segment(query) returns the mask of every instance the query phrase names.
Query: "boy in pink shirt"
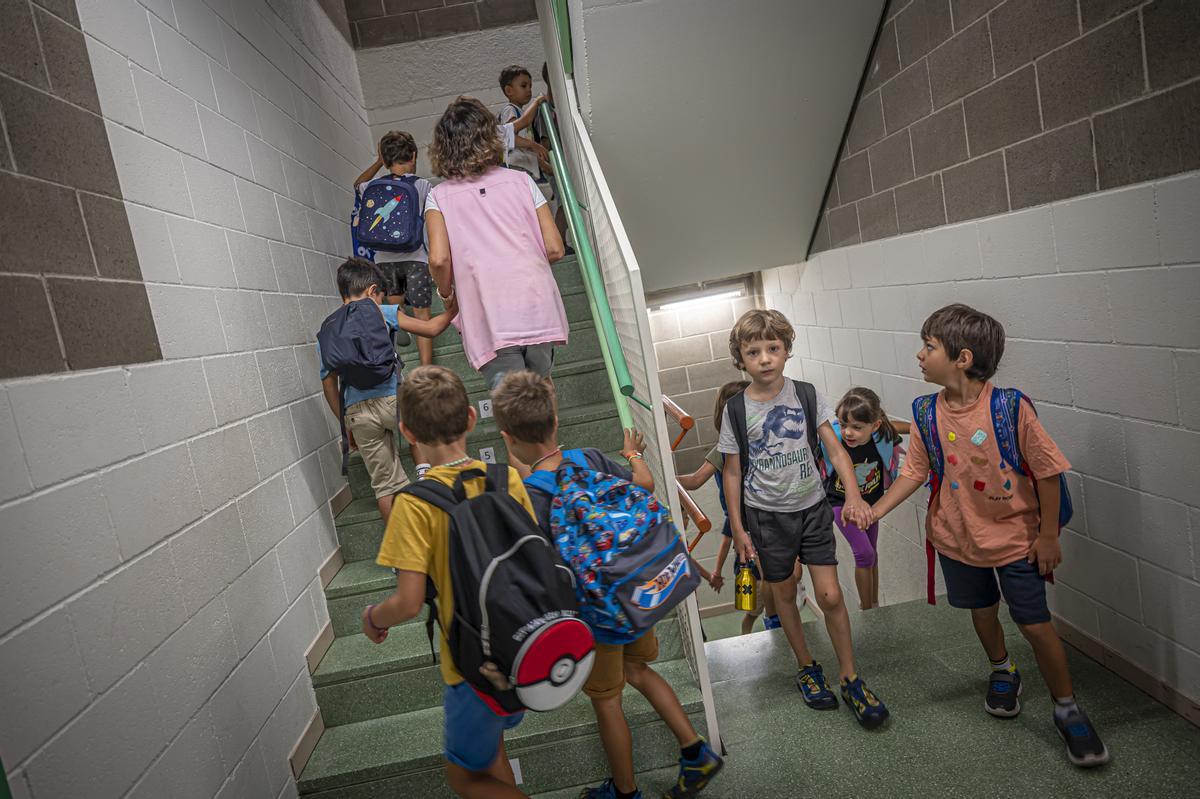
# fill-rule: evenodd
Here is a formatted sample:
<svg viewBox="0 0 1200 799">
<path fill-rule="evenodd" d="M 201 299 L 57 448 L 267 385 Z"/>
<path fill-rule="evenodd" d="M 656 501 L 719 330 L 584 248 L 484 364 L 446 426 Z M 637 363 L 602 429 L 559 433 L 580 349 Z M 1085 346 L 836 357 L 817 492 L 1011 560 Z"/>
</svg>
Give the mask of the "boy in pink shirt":
<svg viewBox="0 0 1200 799">
<path fill-rule="evenodd" d="M 1021 676 L 1008 654 L 997 607 L 1002 593 L 1014 621 L 1030 644 L 1054 702 L 1054 721 L 1073 764 L 1085 767 L 1106 764 L 1111 756 L 1085 713 L 1076 704 L 1064 649 L 1052 623 L 1046 600 L 1045 579 L 1062 560 L 1059 541 L 1061 477 L 1071 466 L 1041 425 L 1031 403 L 1016 390 L 995 388 L 990 382 L 1004 352 L 1005 330 L 993 317 L 957 303 L 934 312 L 921 327 L 922 347 L 917 355 L 925 381 L 944 386 L 940 393 L 914 401 L 914 430 L 907 459 L 896 482 L 871 510 L 877 521 L 930 480 L 931 494 L 926 526 L 928 544 L 938 553 L 951 606 L 970 609 L 975 630 L 992 664 L 984 710 L 997 717 L 1015 717 L 1020 711 Z M 1009 463 L 1014 443 L 1019 463 Z"/>
</svg>

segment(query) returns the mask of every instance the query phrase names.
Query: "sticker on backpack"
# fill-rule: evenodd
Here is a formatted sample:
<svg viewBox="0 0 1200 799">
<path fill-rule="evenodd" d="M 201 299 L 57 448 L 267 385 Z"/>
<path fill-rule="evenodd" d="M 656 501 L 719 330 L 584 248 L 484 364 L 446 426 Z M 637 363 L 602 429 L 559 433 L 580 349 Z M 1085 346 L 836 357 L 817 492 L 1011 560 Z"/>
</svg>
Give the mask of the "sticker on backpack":
<svg viewBox="0 0 1200 799">
<path fill-rule="evenodd" d="M 670 596 L 671 592 L 679 582 L 681 578 L 689 574 L 689 569 L 686 555 L 681 553 L 677 555 L 668 565 L 653 578 L 635 589 L 633 593 L 633 601 L 639 607 L 646 610 L 654 609 Z"/>
</svg>

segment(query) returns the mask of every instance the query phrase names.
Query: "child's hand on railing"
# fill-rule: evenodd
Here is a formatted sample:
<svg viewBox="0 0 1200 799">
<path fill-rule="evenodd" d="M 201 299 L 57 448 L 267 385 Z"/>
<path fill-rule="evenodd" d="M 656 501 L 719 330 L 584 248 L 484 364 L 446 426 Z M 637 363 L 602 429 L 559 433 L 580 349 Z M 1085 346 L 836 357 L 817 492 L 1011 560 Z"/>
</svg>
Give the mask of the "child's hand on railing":
<svg viewBox="0 0 1200 799">
<path fill-rule="evenodd" d="M 639 455 L 645 451 L 647 445 L 643 434 L 638 430 L 634 428 L 624 429 L 624 440 L 622 452 L 627 458 L 635 453 Z"/>
</svg>

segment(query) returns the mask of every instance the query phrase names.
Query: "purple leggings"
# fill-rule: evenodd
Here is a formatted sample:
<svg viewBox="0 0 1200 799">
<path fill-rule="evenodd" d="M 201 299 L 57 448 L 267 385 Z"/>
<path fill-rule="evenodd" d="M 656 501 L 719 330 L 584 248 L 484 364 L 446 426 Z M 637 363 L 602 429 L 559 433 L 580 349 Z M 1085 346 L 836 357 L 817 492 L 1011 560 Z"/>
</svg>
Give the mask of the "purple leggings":
<svg viewBox="0 0 1200 799">
<path fill-rule="evenodd" d="M 861 568 L 871 568 L 875 566 L 877 561 L 877 549 L 878 523 L 874 523 L 865 531 L 847 521 L 843 520 L 842 515 L 843 506 L 836 504 L 833 508 L 835 522 L 838 528 L 852 548 L 856 567 Z"/>
</svg>

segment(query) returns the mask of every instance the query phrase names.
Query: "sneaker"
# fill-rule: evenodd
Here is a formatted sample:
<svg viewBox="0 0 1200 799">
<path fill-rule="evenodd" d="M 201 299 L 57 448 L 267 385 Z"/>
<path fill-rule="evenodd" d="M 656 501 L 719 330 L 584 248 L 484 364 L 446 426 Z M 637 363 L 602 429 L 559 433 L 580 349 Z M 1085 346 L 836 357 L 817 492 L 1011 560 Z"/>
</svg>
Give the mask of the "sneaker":
<svg viewBox="0 0 1200 799">
<path fill-rule="evenodd" d="M 890 714 L 883 702 L 876 697 L 871 690 L 866 687 L 861 678 L 856 676 L 853 681 L 843 679 L 841 683 L 841 692 L 843 700 L 850 706 L 861 726 L 867 729 L 874 729 L 882 724 L 889 718 Z"/>
<path fill-rule="evenodd" d="M 781 627 L 781 623 L 779 619 L 778 615 L 764 615 L 763 622 L 765 630 L 777 629 Z"/>
<path fill-rule="evenodd" d="M 1021 707 L 1019 697 L 1022 690 L 1022 683 L 1019 672 L 993 671 L 989 679 L 989 685 L 984 704 L 986 712 L 994 716 L 1007 718 L 1016 716 L 1020 713 Z"/>
<path fill-rule="evenodd" d="M 810 708 L 821 710 L 827 710 L 836 708 L 838 703 L 835 695 L 827 686 L 820 663 L 815 662 L 798 670 L 795 680 L 804 701 Z"/>
<path fill-rule="evenodd" d="M 607 778 L 601 785 L 594 788 L 586 788 L 579 794 L 579 799 L 614 799 L 619 795 L 612 778 Z M 642 794 L 639 789 L 634 791 L 633 799 L 643 799 Z"/>
<path fill-rule="evenodd" d="M 676 784 L 664 794 L 664 799 L 692 799 L 723 769 L 724 761 L 702 738 L 700 755 L 694 760 L 679 759 L 680 769 Z"/>
<path fill-rule="evenodd" d="M 1081 767 L 1093 767 L 1108 763 L 1110 759 L 1109 751 L 1098 735 L 1089 718 L 1082 710 L 1076 709 L 1062 719 L 1055 715 L 1054 722 L 1066 745 L 1068 758 L 1072 764 Z"/>
</svg>

